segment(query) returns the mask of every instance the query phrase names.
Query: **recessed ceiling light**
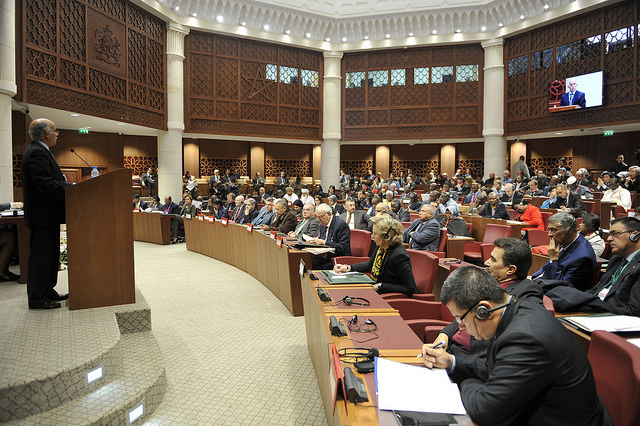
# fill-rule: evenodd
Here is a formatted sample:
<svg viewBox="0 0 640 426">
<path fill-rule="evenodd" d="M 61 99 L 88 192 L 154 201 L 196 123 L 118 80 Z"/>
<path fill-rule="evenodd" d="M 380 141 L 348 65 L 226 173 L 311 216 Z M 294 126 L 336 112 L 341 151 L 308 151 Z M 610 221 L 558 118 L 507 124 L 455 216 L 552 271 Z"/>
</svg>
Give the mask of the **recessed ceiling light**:
<svg viewBox="0 0 640 426">
<path fill-rule="evenodd" d="M 563 135 L 563 132 L 555 132 L 556 135 Z"/>
<path fill-rule="evenodd" d="M 216 21 L 219 23 L 223 23 L 224 21 L 224 19 L 222 15 L 217 15 L 216 17 Z"/>
<path fill-rule="evenodd" d="M 78 117 L 81 115 L 77 113 L 70 113 L 70 116 L 74 117 Z"/>
<path fill-rule="evenodd" d="M 520 17 L 521 20 L 524 20 L 525 19 L 525 15 L 521 14 Z"/>
<path fill-rule="evenodd" d="M 326 42 L 330 42 L 331 38 L 330 40 L 330 37 L 326 37 L 325 40 Z"/>
<path fill-rule="evenodd" d="M 550 9 L 550 5 L 548 4 L 544 4 L 544 6 L 543 6 L 545 10 L 546 10 Z"/>
<path fill-rule="evenodd" d="M 263 27 L 264 30 L 267 31 L 269 30 L 270 26 L 267 24 L 266 23 Z"/>
<path fill-rule="evenodd" d="M 311 33 L 307 32 L 306 34 L 305 32 L 305 37 L 307 38 L 311 38 Z"/>
<path fill-rule="evenodd" d="M 459 28 L 455 30 L 455 33 L 461 33 L 461 28 L 460 30 Z"/>
<path fill-rule="evenodd" d="M 412 32 L 410 32 L 406 35 L 409 37 L 413 37 L 414 35 L 414 33 Z"/>
<path fill-rule="evenodd" d="M 369 40 L 369 36 L 368 35 L 364 35 L 363 38 L 365 40 Z"/>
<path fill-rule="evenodd" d="M 499 24 L 498 22 L 498 27 L 503 27 L 504 24 L 501 22 Z"/>
<path fill-rule="evenodd" d="M 385 38 L 388 39 L 392 36 L 388 33 L 386 35 L 385 33 Z"/>
<path fill-rule="evenodd" d="M 174 9 L 175 12 L 178 12 L 180 10 L 179 6 L 175 6 Z"/>
<path fill-rule="evenodd" d="M 193 17 L 197 17 L 197 13 L 196 12 L 192 12 L 191 15 Z"/>
<path fill-rule="evenodd" d="M 246 26 L 246 21 L 243 21 L 241 22 L 240 23 L 241 26 Z"/>
<path fill-rule="evenodd" d="M 481 29 L 481 31 L 484 31 L 482 32 L 486 31 L 486 26 L 482 26 Z"/>
<path fill-rule="evenodd" d="M 285 34 L 290 35 L 291 31 L 290 29 L 286 29 L 284 32 Z"/>
<path fill-rule="evenodd" d="M 437 30 L 433 29 L 435 30 L 432 30 L 432 34 L 434 35 L 437 34 Z"/>
<path fill-rule="evenodd" d="M 342 37 L 341 41 L 342 39 L 342 42 L 346 42 L 347 41 L 347 37 Z"/>
</svg>

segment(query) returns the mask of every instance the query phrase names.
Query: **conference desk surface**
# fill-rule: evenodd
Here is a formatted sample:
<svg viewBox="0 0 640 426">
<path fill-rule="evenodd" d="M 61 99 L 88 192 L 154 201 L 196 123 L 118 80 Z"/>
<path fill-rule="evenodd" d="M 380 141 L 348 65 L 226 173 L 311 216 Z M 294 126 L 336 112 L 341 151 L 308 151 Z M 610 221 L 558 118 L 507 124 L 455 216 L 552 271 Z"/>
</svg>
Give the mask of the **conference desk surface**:
<svg viewBox="0 0 640 426">
<path fill-rule="evenodd" d="M 240 225 L 229 222 L 227 226 L 218 221 L 210 222 L 205 219 L 195 218 L 184 220 L 184 226 L 187 249 L 197 252 L 232 265 L 250 274 L 268 288 L 287 308 L 295 316 L 304 315 L 300 277 L 298 271 L 300 260 L 310 265 L 312 256 L 310 253 L 289 248 L 284 244 L 279 248 L 275 240 L 259 231 L 254 229 L 250 234 L 245 225 Z"/>
<path fill-rule="evenodd" d="M 175 215 L 167 215 L 160 213 L 133 212 L 133 236 L 134 240 L 164 245 L 170 244 L 170 228 L 171 220 Z"/>
<path fill-rule="evenodd" d="M 20 276 L 19 283 L 27 283 L 28 266 L 28 262 L 30 251 L 30 245 L 29 241 L 30 237 L 30 232 L 24 221 L 24 216 L 4 216 L 0 217 L 0 224 L 11 224 L 16 225 L 18 249 L 20 272 Z"/>
</svg>

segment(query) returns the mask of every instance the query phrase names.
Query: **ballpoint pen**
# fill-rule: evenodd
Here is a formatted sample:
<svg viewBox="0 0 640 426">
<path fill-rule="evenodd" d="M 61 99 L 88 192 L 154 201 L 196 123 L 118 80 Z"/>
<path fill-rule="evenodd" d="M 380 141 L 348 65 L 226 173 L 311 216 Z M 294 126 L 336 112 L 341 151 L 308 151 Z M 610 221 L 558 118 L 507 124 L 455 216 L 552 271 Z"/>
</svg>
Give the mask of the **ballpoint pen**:
<svg viewBox="0 0 640 426">
<path fill-rule="evenodd" d="M 445 342 L 444 340 L 432 347 L 433 349 L 440 348 L 446 344 L 446 340 Z M 420 358 L 424 355 L 421 353 L 415 358 Z"/>
</svg>

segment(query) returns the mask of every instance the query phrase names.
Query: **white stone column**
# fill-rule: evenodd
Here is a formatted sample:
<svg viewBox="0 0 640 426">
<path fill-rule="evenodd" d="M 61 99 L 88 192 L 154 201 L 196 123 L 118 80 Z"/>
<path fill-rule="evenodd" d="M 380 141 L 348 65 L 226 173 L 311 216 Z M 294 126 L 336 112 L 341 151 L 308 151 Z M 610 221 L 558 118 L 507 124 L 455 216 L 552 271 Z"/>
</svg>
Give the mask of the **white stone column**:
<svg viewBox="0 0 640 426">
<path fill-rule="evenodd" d="M 167 123 L 168 131 L 158 133 L 158 174 L 159 180 L 158 195 L 162 198 L 169 194 L 177 204 L 181 198 L 182 178 L 182 154 L 183 146 L 182 139 L 184 128 L 184 107 L 183 96 L 184 88 L 183 84 L 184 42 L 184 38 L 190 30 L 175 23 L 170 23 L 167 34 Z"/>
<path fill-rule="evenodd" d="M 16 55 L 15 30 L 15 0 L 0 0 L 0 142 L 0 202 L 10 202 L 14 200 L 13 193 L 12 135 L 11 118 L 12 112 L 11 103 L 12 97 L 17 94 L 15 59 Z"/>
<path fill-rule="evenodd" d="M 342 83 L 341 68 L 341 60 L 344 53 L 331 51 L 332 52 L 324 52 L 323 108 L 323 141 L 321 145 L 321 180 L 323 188 L 326 191 L 330 184 L 338 187 L 339 183 L 340 161 L 341 119 L 341 87 Z"/>
<path fill-rule="evenodd" d="M 504 72 L 503 49 L 503 38 L 487 40 L 481 43 L 485 53 L 484 62 L 483 125 L 484 149 L 484 178 L 486 179 L 492 170 L 499 177 L 506 166 L 506 139 L 504 135 Z"/>
</svg>

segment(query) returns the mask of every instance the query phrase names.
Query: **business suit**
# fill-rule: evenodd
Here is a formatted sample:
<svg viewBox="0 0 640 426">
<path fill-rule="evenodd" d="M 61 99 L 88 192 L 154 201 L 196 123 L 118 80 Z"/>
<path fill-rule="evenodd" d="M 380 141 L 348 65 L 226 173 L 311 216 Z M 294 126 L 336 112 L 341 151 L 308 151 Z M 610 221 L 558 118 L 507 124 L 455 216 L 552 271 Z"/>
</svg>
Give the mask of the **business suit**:
<svg viewBox="0 0 640 426">
<path fill-rule="evenodd" d="M 512 203 L 512 205 L 521 203 L 521 202 L 523 198 L 523 194 L 517 191 L 514 191 L 511 196 L 505 193 L 498 199 L 503 202 L 508 202 Z"/>
<path fill-rule="evenodd" d="M 550 203 L 550 208 L 554 209 L 558 209 L 562 206 L 568 207 L 569 211 L 576 212 L 584 212 L 584 205 L 581 198 L 578 194 L 570 191 L 567 198 L 556 197 L 555 202 Z"/>
<path fill-rule="evenodd" d="M 569 92 L 562 94 L 560 106 L 578 105 L 583 108 L 587 107 L 586 106 L 586 100 L 585 93 L 576 90 L 574 93 L 572 102 L 570 102 L 569 96 Z"/>
<path fill-rule="evenodd" d="M 346 212 L 346 209 L 342 204 L 338 203 L 337 203 L 332 206 L 331 206 L 333 213 L 334 216 L 338 216 Z"/>
<path fill-rule="evenodd" d="M 391 213 L 393 217 L 397 220 L 401 222 L 409 222 L 410 220 L 410 214 L 408 210 L 402 207 L 400 207 L 398 211 L 399 212 L 394 213 L 393 210 Z"/>
<path fill-rule="evenodd" d="M 507 307 L 500 319 L 486 358 L 457 356 L 455 370 L 449 374 L 455 382 L 459 384 L 463 403 L 468 414 L 477 425 L 596 425 L 611 424 L 606 411 L 596 392 L 594 377 L 586 354 L 564 326 L 551 315 L 543 306 L 525 301 L 516 301 Z M 468 321 L 480 321 L 474 318 Z"/>
<path fill-rule="evenodd" d="M 165 214 L 179 214 L 180 212 L 180 207 L 172 201 L 167 205 L 166 203 L 161 209 L 164 213 Z"/>
<path fill-rule="evenodd" d="M 245 209 L 244 205 L 239 206 L 241 207 L 236 206 L 231 212 L 229 216 L 230 220 L 231 220 L 237 223 L 242 223 L 245 213 Z"/>
<path fill-rule="evenodd" d="M 141 176 L 140 181 L 145 184 L 148 190 L 148 194 L 150 198 L 153 194 L 153 192 L 155 184 L 155 177 L 156 176 L 151 173 L 144 172 Z"/>
<path fill-rule="evenodd" d="M 258 216 L 259 212 L 256 208 L 253 208 L 247 215 L 245 211 L 242 212 L 244 213 L 241 221 L 237 222 L 243 224 L 253 223 L 254 219 Z"/>
<path fill-rule="evenodd" d="M 482 209 L 479 214 L 480 216 L 489 218 L 498 219 L 502 219 L 509 220 L 510 217 L 505 205 L 501 202 L 498 202 L 496 206 L 494 211 L 491 205 L 487 202 Z"/>
<path fill-rule="evenodd" d="M 621 266 L 622 257 L 616 255 L 610 259 L 607 269 L 600 281 L 588 292 L 597 296 L 603 288 L 607 287 L 612 277 L 619 267 L 624 267 L 604 298 L 604 300 L 596 299 L 586 305 L 591 310 L 602 312 L 608 312 L 619 315 L 625 315 L 640 316 L 640 256 L 636 255 L 626 266 Z"/>
<path fill-rule="evenodd" d="M 396 292 L 405 294 L 409 296 L 417 292 L 415 281 L 412 270 L 410 258 L 406 250 L 402 244 L 398 244 L 389 247 L 383 259 L 378 278 L 376 282 L 381 284 L 377 293 L 387 293 Z M 381 247 L 377 247 L 375 252 L 368 261 L 351 265 L 351 271 L 368 273 L 371 272 L 375 258 Z"/>
<path fill-rule="evenodd" d="M 30 230 L 30 253 L 28 267 L 27 289 L 29 306 L 34 307 L 39 304 L 46 303 L 56 299 L 57 294 L 54 288 L 57 284 L 60 249 L 60 224 L 65 223 L 65 187 L 72 185 L 66 181 L 53 155 L 43 142 L 37 141 L 32 141 L 23 154 L 21 169 L 23 186 L 24 208 L 24 222 Z"/>
<path fill-rule="evenodd" d="M 466 196 L 464 200 L 464 204 L 467 205 L 474 201 L 475 201 L 474 196 L 475 193 L 475 197 L 479 196 L 482 191 L 478 190 L 477 192 L 471 192 Z"/>
<path fill-rule="evenodd" d="M 405 230 L 403 238 L 404 242 L 409 243 L 409 248 L 417 250 L 437 251 L 440 240 L 440 227 L 437 220 L 434 217 L 424 222 L 419 219 L 414 220 L 412 224 Z M 409 236 L 413 232 L 410 238 Z"/>
<path fill-rule="evenodd" d="M 558 259 L 551 263 L 549 259 L 547 263 L 531 276 L 535 279 L 540 278 L 550 280 L 562 280 L 567 281 L 577 288 L 584 290 L 590 288 L 594 270 L 596 263 L 595 253 L 589 242 L 583 236 L 579 234 L 576 240 L 561 252 Z"/>
<path fill-rule="evenodd" d="M 283 191 L 285 190 L 288 185 L 289 187 L 289 180 L 286 176 L 284 177 L 278 177 L 276 180 L 276 188 Z"/>
<path fill-rule="evenodd" d="M 327 228 L 321 224 L 318 229 L 318 233 L 317 238 L 325 240 L 325 245 L 335 249 L 335 253 L 327 253 L 325 258 L 317 256 L 313 258 L 312 266 L 317 269 L 332 269 L 332 264 L 331 259 L 335 257 L 351 255 L 350 242 L 350 228 L 343 220 L 336 216 L 332 216 Z"/>
<path fill-rule="evenodd" d="M 362 210 L 356 210 L 353 214 L 352 221 L 353 219 L 354 226 L 352 229 L 350 225 L 350 229 L 368 230 L 370 219 L 368 215 Z M 338 216 L 349 225 L 349 223 L 347 220 L 349 215 L 346 211 L 342 214 Z"/>
<path fill-rule="evenodd" d="M 295 213 L 291 208 L 287 208 L 284 214 L 279 216 L 277 215 L 274 216 L 275 218 L 269 226 L 269 230 L 274 230 L 286 234 L 294 230 L 297 224 L 297 219 Z"/>
<path fill-rule="evenodd" d="M 194 204 L 185 205 L 181 209 L 179 214 L 171 219 L 171 227 L 170 238 L 173 240 L 178 237 L 179 226 L 184 223 L 184 217 L 188 215 L 191 217 L 195 217 L 197 213 L 197 209 Z"/>
<path fill-rule="evenodd" d="M 260 210 L 258 214 L 252 223 L 255 227 L 256 226 L 267 224 L 267 225 L 270 224 L 275 212 L 272 210 L 268 212 L 267 213 L 266 206 L 263 206 Z"/>
<path fill-rule="evenodd" d="M 302 219 L 297 225 L 294 231 L 296 236 L 304 235 L 308 235 L 314 237 L 317 235 L 320 223 L 316 217 L 312 217 L 309 219 Z"/>
<path fill-rule="evenodd" d="M 132 204 L 132 209 L 138 209 L 141 211 L 143 211 L 147 209 L 147 207 L 148 207 L 146 202 L 142 200 L 138 200 L 140 201 L 136 204 L 134 201 Z"/>
</svg>

